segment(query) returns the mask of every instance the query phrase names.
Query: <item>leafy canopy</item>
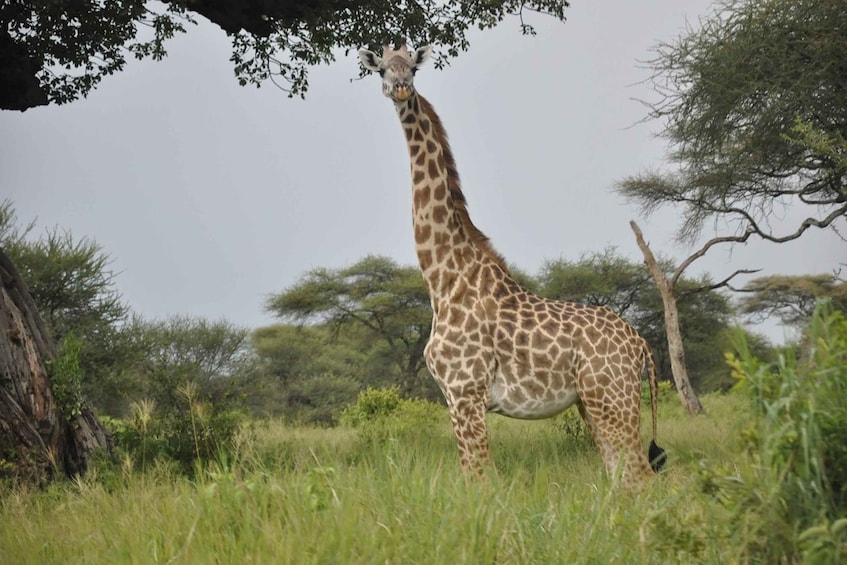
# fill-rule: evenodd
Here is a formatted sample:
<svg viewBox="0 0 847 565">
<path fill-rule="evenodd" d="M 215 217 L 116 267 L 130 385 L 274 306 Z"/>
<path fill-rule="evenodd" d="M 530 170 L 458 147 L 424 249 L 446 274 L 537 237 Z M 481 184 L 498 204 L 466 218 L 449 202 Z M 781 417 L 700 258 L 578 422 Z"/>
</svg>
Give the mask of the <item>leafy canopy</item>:
<svg viewBox="0 0 847 565">
<path fill-rule="evenodd" d="M 360 338 L 363 347 L 386 362 L 395 366 L 404 379 L 403 385 L 407 392 L 428 384 L 428 375 L 424 375 L 423 351 L 430 334 L 431 314 L 430 300 L 418 268 L 400 266 L 390 258 L 378 256 L 367 256 L 352 265 L 339 269 L 317 268 L 305 273 L 299 282 L 280 293 L 270 296 L 265 307 L 284 321 L 314 324 L 324 324 L 337 335 L 342 332 L 352 332 Z"/>
<path fill-rule="evenodd" d="M 0 8 L 0 20 L 8 23 L 0 31 L 0 77 L 5 86 L 0 95 L 0 108 L 21 110 L 49 103 L 66 103 L 85 96 L 105 77 L 125 68 L 127 57 L 162 59 L 166 54 L 164 43 L 201 15 L 223 28 L 232 39 L 232 60 L 238 83 L 259 85 L 269 80 L 283 86 L 291 96 L 303 96 L 308 88 L 308 67 L 333 61 L 337 50 L 363 46 L 376 47 L 380 42 L 404 36 L 413 44 L 437 44 L 436 67 L 468 48 L 467 31 L 473 27 L 491 29 L 508 15 L 518 16 L 523 34 L 535 34 L 533 27 L 524 20 L 524 12 L 546 14 L 564 22 L 568 2 L 561 0 L 500 0 L 388 2 L 353 2 L 334 0 L 243 2 L 236 0 L 205 0 L 201 2 L 146 3 L 140 0 L 93 0 L 84 2 L 50 2 L 36 1 L 4 3 Z"/>
<path fill-rule="evenodd" d="M 784 324 L 800 328 L 808 324 L 814 314 L 817 302 L 828 301 L 833 309 L 842 313 L 847 312 L 847 283 L 839 281 L 832 275 L 821 274 L 819 275 L 801 275 L 795 276 L 779 275 L 757 278 L 749 282 L 742 290 L 745 294 L 740 301 L 740 311 L 752 321 L 758 323 L 776 315 Z"/>
<path fill-rule="evenodd" d="M 847 16 L 843 0 L 727 0 L 716 5 L 714 13 L 702 21 L 700 29 L 689 29 L 674 42 L 658 45 L 657 55 L 649 64 L 653 72 L 652 83 L 660 98 L 651 104 L 649 117 L 664 122 L 662 134 L 670 145 L 669 160 L 676 172 L 648 172 L 623 180 L 617 189 L 649 213 L 664 205 L 676 205 L 684 218 L 678 235 L 683 239 L 696 239 L 707 222 L 726 223 L 739 242 L 754 234 L 777 243 L 799 238 L 808 227 L 843 227 L 847 214 L 847 44 L 844 40 Z M 800 206 L 807 218 L 785 232 L 777 233 L 767 220 L 788 205 Z"/>
</svg>

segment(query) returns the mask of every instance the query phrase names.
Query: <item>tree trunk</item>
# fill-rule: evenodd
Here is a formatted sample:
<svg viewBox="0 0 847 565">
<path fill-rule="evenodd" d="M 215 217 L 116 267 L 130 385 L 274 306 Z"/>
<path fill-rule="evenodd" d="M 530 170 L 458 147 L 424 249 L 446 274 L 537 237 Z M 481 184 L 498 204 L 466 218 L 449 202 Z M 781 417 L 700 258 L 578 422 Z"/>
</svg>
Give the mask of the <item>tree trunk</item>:
<svg viewBox="0 0 847 565">
<path fill-rule="evenodd" d="M 12 477 L 23 481 L 40 483 L 54 477 L 82 474 L 86 471 L 89 455 L 96 449 L 112 450 L 111 437 L 90 409 L 83 407 L 80 415 L 69 422 L 62 420 L 51 387 L 46 365 L 56 358 L 56 350 L 26 285 L 15 267 L 0 248 L 0 477 Z"/>
<path fill-rule="evenodd" d="M 676 303 L 675 289 L 670 284 L 665 274 L 660 268 L 652 252 L 644 239 L 641 231 L 635 222 L 631 220 L 630 225 L 635 235 L 638 245 L 644 256 L 646 265 L 659 290 L 664 305 L 664 321 L 668 343 L 668 349 L 673 376 L 680 399 L 690 415 L 703 414 L 705 411 L 690 384 L 684 358 L 684 350 L 679 323 L 678 309 Z"/>
</svg>

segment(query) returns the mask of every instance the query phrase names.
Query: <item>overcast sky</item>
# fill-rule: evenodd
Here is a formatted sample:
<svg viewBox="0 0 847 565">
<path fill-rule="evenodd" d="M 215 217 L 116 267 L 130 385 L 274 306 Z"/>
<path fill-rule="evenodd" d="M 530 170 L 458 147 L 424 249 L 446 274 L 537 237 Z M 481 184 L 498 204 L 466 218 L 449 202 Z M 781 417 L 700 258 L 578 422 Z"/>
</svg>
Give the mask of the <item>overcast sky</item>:
<svg viewBox="0 0 847 565">
<path fill-rule="evenodd" d="M 219 28 L 202 20 L 168 45 L 169 56 L 162 62 L 131 62 L 125 71 L 107 79 L 85 101 L 18 112 L 0 111 L 0 199 L 11 198 L 22 222 L 37 219 L 39 233 L 55 225 L 97 240 L 114 260 L 118 288 L 131 308 L 149 319 L 181 314 L 229 320 L 252 328 L 275 321 L 262 309 L 266 296 L 292 286 L 308 268 L 345 266 L 369 254 L 385 254 L 404 264 L 415 265 L 408 155 L 392 103 L 383 96 L 376 76 L 358 81 L 355 51 L 330 66 L 313 69 L 307 100 L 291 99 L 274 87 L 238 87 L 231 68 L 229 40 Z M 691 252 L 673 242 L 677 220 L 670 210 L 645 219 L 612 190 L 616 180 L 662 163 L 665 144 L 655 137 L 659 123 L 636 124 L 646 111 L 635 99 L 651 97 L 648 88 L 637 84 L 649 74 L 639 62 L 650 58 L 655 43 L 670 40 L 709 11 L 707 0 L 689 0 L 574 2 L 564 24 L 536 17 L 537 38 L 522 37 L 514 17 L 492 31 L 471 33 L 471 48 L 441 72 L 428 66 L 416 75 L 416 88 L 434 104 L 449 134 L 473 219 L 510 262 L 533 274 L 547 259 L 574 258 L 615 245 L 623 255 L 642 261 L 627 221 L 637 218 L 655 253 L 680 259 Z M 832 235 L 818 231 L 788 245 L 758 244 L 715 250 L 692 266 L 691 275 L 708 272 L 717 280 L 739 268 L 763 268 L 762 274 L 829 273 L 845 256 L 846 244 Z M 778 341 L 783 331 L 772 327 L 767 333 Z"/>
</svg>

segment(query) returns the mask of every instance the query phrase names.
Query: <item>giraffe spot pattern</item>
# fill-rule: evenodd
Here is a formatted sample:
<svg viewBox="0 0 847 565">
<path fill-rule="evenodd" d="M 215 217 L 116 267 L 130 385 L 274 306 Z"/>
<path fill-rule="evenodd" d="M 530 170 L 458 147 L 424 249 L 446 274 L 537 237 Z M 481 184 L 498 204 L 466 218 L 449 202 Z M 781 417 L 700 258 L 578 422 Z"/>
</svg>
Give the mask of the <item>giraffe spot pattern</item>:
<svg viewBox="0 0 847 565">
<path fill-rule="evenodd" d="M 613 470 L 619 456 L 626 456 L 625 477 L 637 475 L 648 469 L 639 438 L 641 372 L 645 363 L 652 367 L 648 345 L 627 322 L 605 308 L 545 300 L 520 288 L 509 275 L 502 259 L 470 221 L 444 128 L 427 101 L 415 93 L 406 105 L 399 108 L 412 166 L 414 229 L 418 258 L 434 307 L 433 331 L 425 352 L 426 363 L 444 393 L 450 409 L 463 466 L 475 465 L 489 458 L 484 413 L 486 409 L 514 417 L 533 418 L 549 416 L 576 403 L 603 456 L 607 469 Z"/>
</svg>

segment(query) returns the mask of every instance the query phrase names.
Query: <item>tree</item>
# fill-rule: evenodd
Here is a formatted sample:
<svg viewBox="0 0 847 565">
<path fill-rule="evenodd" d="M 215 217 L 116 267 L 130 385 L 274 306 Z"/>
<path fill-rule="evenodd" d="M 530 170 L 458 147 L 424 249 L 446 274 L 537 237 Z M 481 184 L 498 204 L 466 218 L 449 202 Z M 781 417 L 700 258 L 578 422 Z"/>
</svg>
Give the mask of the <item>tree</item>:
<svg viewBox="0 0 847 565">
<path fill-rule="evenodd" d="M 656 259 L 637 224 L 631 220 L 631 228 L 635 235 L 637 243 L 644 256 L 645 263 L 659 291 L 662 300 L 664 324 L 672 373 L 680 399 L 690 415 L 703 414 L 704 410 L 691 384 L 685 359 L 685 350 L 681 327 L 678 303 L 679 284 L 683 273 L 692 262 L 703 255 L 716 240 L 712 240 L 705 246 L 680 263 L 669 276 Z M 728 284 L 729 280 L 742 271 L 738 271 L 728 278 L 718 283 L 688 290 L 689 293 L 701 292 L 716 289 Z"/>
<path fill-rule="evenodd" d="M 844 38 L 847 16 L 843 0 L 725 0 L 698 30 L 689 29 L 674 42 L 660 45 L 650 65 L 659 100 L 648 104 L 651 118 L 664 122 L 663 136 L 670 145 L 668 158 L 678 173 L 646 173 L 625 179 L 617 188 L 648 213 L 664 205 L 676 206 L 683 218 L 678 235 L 687 242 L 697 239 L 707 222 L 727 230 L 721 241 L 744 242 L 752 236 L 779 243 L 799 238 L 808 228 L 844 227 L 847 212 L 847 46 Z M 798 206 L 807 217 L 792 227 L 768 222 L 775 210 L 789 206 Z"/>
<path fill-rule="evenodd" d="M 319 268 L 307 272 L 297 284 L 267 299 L 266 308 L 285 321 L 316 324 L 325 324 L 335 332 L 359 331 L 363 346 L 386 365 L 393 367 L 393 377 L 407 394 L 430 394 L 434 392 L 423 358 L 423 351 L 429 338 L 432 314 L 429 298 L 419 270 L 413 267 L 401 267 L 388 257 L 368 256 L 348 267 L 340 269 Z"/>
<path fill-rule="evenodd" d="M 112 260 L 97 242 L 88 238 L 76 239 L 70 233 L 54 228 L 37 240 L 29 238 L 35 223 L 20 226 L 11 202 L 5 201 L 0 204 L 0 243 L 26 282 L 34 302 L 45 323 L 47 332 L 56 348 L 69 334 L 79 341 L 83 396 L 96 407 L 110 413 L 118 413 L 124 403 L 122 399 L 130 385 L 124 378 L 124 369 L 134 362 L 137 351 L 132 350 L 133 344 L 125 329 L 130 310 L 123 302 L 116 288 L 116 274 L 109 269 Z"/>
<path fill-rule="evenodd" d="M 40 482 L 55 476 L 83 474 L 87 469 L 89 456 L 97 449 L 111 450 L 111 438 L 91 411 L 82 400 L 74 386 L 79 384 L 79 362 L 76 349 L 70 348 L 58 356 L 50 336 L 24 281 L 6 254 L 0 248 L 0 477 L 11 476 L 25 481 Z M 52 385 L 62 381 L 69 384 L 63 402 L 59 402 Z"/>
<path fill-rule="evenodd" d="M 292 420 L 311 423 L 334 423 L 336 417 L 345 406 L 354 400 L 359 391 L 366 386 L 383 386 L 387 384 L 376 379 L 371 365 L 367 362 L 368 354 L 355 332 L 337 332 L 324 325 L 301 326 L 278 324 L 253 330 L 251 343 L 258 361 L 255 373 L 243 381 L 243 389 L 247 404 L 254 414 L 275 416 L 283 415 Z"/>
<path fill-rule="evenodd" d="M 243 374 L 252 361 L 248 346 L 248 330 L 224 320 L 216 321 L 184 316 L 174 316 L 162 321 L 146 321 L 136 318 L 128 331 L 135 336 L 136 348 L 144 353 L 140 356 L 141 364 L 135 368 L 136 378 L 143 383 L 146 394 L 153 397 L 161 405 L 177 405 L 178 389 L 188 383 L 196 387 L 198 392 L 208 397 L 216 380 L 226 379 Z"/>
<path fill-rule="evenodd" d="M 535 34 L 533 27 L 524 21 L 524 12 L 543 13 L 564 22 L 567 2 L 562 0 L 445 1 L 423 0 L 412 2 L 354 2 L 335 0 L 240 2 L 229 0 L 203 0 L 188 3 L 170 2 L 155 6 L 139 0 L 111 2 L 96 0 L 80 3 L 29 1 L 5 2 L 0 7 L 0 83 L 5 84 L 0 94 L 0 108 L 21 110 L 50 103 L 67 103 L 87 94 L 106 76 L 123 70 L 127 57 L 162 59 L 166 54 L 164 43 L 201 15 L 220 26 L 232 39 L 235 76 L 241 85 L 282 81 L 290 95 L 303 96 L 308 87 L 308 67 L 333 61 L 336 49 L 375 45 L 402 34 L 414 44 L 434 44 L 440 47 L 435 63 L 440 66 L 470 46 L 466 34 L 469 28 L 491 29 L 508 15 L 518 16 L 522 33 Z"/>
<path fill-rule="evenodd" d="M 632 314 L 639 315 L 636 311 L 644 306 L 644 294 L 649 291 L 650 283 L 649 276 L 641 265 L 635 264 L 619 254 L 615 248 L 610 247 L 600 252 L 583 254 L 580 259 L 574 262 L 564 260 L 548 261 L 543 265 L 538 277 L 540 283 L 539 294 L 552 299 L 579 302 L 595 306 L 604 306 L 614 311 L 632 323 Z"/>
<path fill-rule="evenodd" d="M 793 276 L 779 275 L 757 278 L 747 283 L 741 291 L 746 293 L 740 300 L 741 313 L 755 323 L 759 323 L 772 316 L 779 318 L 783 324 L 800 328 L 805 326 L 811 321 L 818 301 L 823 300 L 829 301 L 834 309 L 847 313 L 847 283 L 838 281 L 835 276 L 822 274 Z"/>
<path fill-rule="evenodd" d="M 675 281 L 690 264 L 716 245 L 743 243 L 753 236 L 780 244 L 800 237 L 811 227 L 839 229 L 847 218 L 847 161 L 844 157 L 847 130 L 847 46 L 842 38 L 847 15 L 841 0 L 725 0 L 698 30 L 689 29 L 674 42 L 660 45 L 650 64 L 659 101 L 648 103 L 651 118 L 664 121 L 663 135 L 671 145 L 668 157 L 677 173 L 648 172 L 622 180 L 616 189 L 648 213 L 668 204 L 681 211 L 683 221 L 677 234 L 681 242 L 697 242 L 707 224 L 714 226 L 715 235 L 681 263 L 669 278 L 660 270 L 635 221 L 630 223 L 652 275 L 663 296 L 675 378 L 682 379 L 685 368 L 682 344 L 677 331 Z M 799 206 L 808 217 L 787 228 L 769 221 L 776 207 Z M 710 287 L 726 286 L 741 270 Z"/>
<path fill-rule="evenodd" d="M 210 382 L 215 379 L 230 377 L 238 373 L 247 360 L 248 330 L 225 320 L 211 321 L 204 318 L 176 315 L 162 321 L 142 322 L 144 338 L 148 345 L 148 358 L 153 366 L 173 371 L 184 373 L 189 380 L 202 384 Z"/>
</svg>

